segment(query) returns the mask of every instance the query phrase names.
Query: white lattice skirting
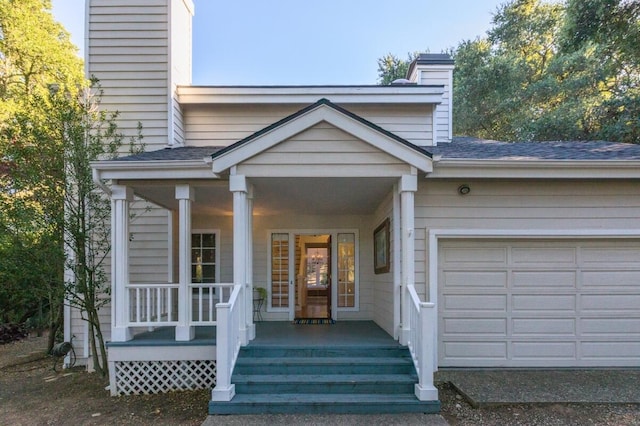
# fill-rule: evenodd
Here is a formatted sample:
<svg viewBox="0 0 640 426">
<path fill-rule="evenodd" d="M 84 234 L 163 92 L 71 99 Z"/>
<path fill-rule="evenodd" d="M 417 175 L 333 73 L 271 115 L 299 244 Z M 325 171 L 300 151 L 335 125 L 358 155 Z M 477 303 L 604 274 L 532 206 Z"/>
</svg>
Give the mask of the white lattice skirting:
<svg viewBox="0 0 640 426">
<path fill-rule="evenodd" d="M 149 394 L 162 393 L 175 390 L 190 390 L 210 388 L 215 387 L 216 367 L 216 360 L 184 360 L 180 361 L 121 361 L 115 362 L 116 395 Z"/>
</svg>

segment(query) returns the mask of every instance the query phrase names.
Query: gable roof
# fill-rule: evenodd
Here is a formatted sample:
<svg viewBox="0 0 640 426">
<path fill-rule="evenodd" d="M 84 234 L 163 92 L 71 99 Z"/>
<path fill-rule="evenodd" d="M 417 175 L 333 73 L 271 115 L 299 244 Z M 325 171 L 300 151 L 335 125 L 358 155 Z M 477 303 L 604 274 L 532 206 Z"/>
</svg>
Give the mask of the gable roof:
<svg viewBox="0 0 640 426">
<path fill-rule="evenodd" d="M 428 171 L 432 170 L 431 153 L 425 149 L 414 144 L 337 105 L 326 99 L 322 98 L 316 102 L 231 145 L 212 153 L 212 169 L 214 173 L 219 173 L 256 155 L 301 132 L 321 122 L 328 122 L 336 127 L 421 170 Z"/>
</svg>

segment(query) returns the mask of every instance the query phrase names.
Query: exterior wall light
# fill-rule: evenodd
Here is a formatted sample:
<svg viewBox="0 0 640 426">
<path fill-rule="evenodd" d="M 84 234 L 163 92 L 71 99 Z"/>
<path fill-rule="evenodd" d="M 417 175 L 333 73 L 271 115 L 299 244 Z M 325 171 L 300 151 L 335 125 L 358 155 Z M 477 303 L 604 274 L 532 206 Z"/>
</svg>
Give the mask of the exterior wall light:
<svg viewBox="0 0 640 426">
<path fill-rule="evenodd" d="M 471 190 L 469 186 L 467 184 L 463 184 L 458 187 L 458 193 L 461 195 L 465 195 L 469 194 Z"/>
</svg>

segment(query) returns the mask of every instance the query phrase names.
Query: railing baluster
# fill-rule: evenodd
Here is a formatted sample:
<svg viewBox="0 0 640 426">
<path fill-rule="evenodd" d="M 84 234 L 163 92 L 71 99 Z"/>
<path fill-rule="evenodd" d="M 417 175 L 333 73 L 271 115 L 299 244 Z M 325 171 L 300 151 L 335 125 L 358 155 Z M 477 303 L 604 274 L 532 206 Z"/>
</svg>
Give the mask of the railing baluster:
<svg viewBox="0 0 640 426">
<path fill-rule="evenodd" d="M 140 288 L 136 288 L 136 322 L 139 323 L 140 323 Z"/>
</svg>

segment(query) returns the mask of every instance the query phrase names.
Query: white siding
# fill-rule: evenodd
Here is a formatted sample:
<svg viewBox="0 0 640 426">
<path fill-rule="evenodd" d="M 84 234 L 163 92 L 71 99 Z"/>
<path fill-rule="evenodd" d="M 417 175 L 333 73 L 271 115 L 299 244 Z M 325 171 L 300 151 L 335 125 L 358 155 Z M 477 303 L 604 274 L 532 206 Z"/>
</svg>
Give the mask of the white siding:
<svg viewBox="0 0 640 426">
<path fill-rule="evenodd" d="M 452 91 L 451 70 L 446 68 L 440 69 L 436 66 L 430 66 L 429 69 L 425 69 L 421 70 L 419 84 L 424 85 L 444 85 L 444 93 L 442 103 L 437 106 L 437 111 L 435 119 L 435 126 L 437 133 L 437 139 L 438 143 L 443 142 L 450 142 L 452 137 L 452 116 L 453 112 L 452 107 Z"/>
<path fill-rule="evenodd" d="M 372 236 L 374 229 L 387 218 L 390 220 L 390 257 L 391 267 L 389 272 L 384 274 L 373 275 L 374 314 L 373 318 L 375 322 L 389 334 L 393 336 L 395 332 L 394 327 L 394 270 L 400 266 L 393 263 L 394 258 L 393 253 L 396 248 L 393 244 L 394 240 L 393 207 L 393 195 L 389 194 L 387 198 L 377 210 L 371 228 L 367 233 Z M 374 250 L 371 250 L 372 255 Z M 373 271 L 373 264 L 371 268 Z"/>
<path fill-rule="evenodd" d="M 376 167 L 402 167 L 406 164 L 395 158 L 335 127 L 327 123 L 320 123 L 304 131 L 258 155 L 243 162 L 241 167 L 250 166 L 279 166 L 280 168 L 288 166 L 312 166 L 323 167 L 331 165 L 336 166 L 346 166 L 355 167 L 372 165 Z"/>
<path fill-rule="evenodd" d="M 187 144 L 191 146 L 228 146 L 298 111 L 308 105 L 189 105 L 184 112 Z M 432 144 L 432 128 L 431 105 L 396 105 L 387 109 L 379 106 L 345 105 L 348 110 L 397 135 L 417 145 L 423 146 Z"/>
<path fill-rule="evenodd" d="M 89 76 L 94 75 L 99 79 L 103 90 L 102 108 L 113 112 L 120 111 L 118 123 L 120 130 L 127 136 L 136 136 L 138 121 L 143 125 L 144 142 L 149 150 L 160 149 L 168 144 L 168 63 L 169 59 L 168 22 L 167 0 L 89 0 L 89 6 L 87 68 Z"/>
</svg>

